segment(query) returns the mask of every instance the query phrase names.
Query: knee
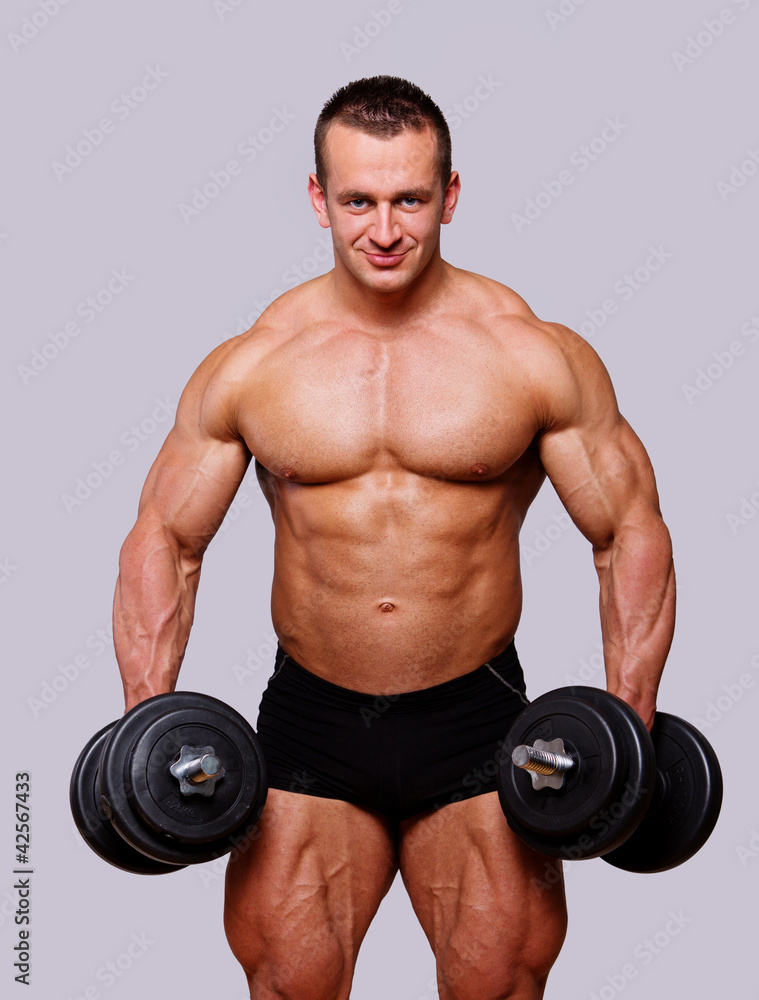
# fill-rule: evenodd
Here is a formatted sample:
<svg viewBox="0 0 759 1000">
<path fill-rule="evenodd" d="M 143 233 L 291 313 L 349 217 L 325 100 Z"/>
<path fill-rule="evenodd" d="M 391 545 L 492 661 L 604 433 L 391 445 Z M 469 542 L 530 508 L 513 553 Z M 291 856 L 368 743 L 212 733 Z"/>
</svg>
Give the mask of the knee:
<svg viewBox="0 0 759 1000">
<path fill-rule="evenodd" d="M 561 950 L 566 931 L 566 920 L 564 912 L 557 912 L 536 931 L 500 936 L 500 940 L 478 940 L 472 936 L 464 940 L 453 937 L 439 962 L 438 973 L 440 1000 L 537 1000 L 542 997 L 548 975 Z"/>
<path fill-rule="evenodd" d="M 293 962 L 292 956 L 277 959 L 270 956 L 265 962 L 261 963 L 257 969 L 246 971 L 252 998 L 270 998 L 280 1000 L 342 1000 L 348 996 L 348 989 L 344 988 L 345 972 L 344 967 L 336 962 L 328 964 L 314 955 L 311 962 Z"/>
<path fill-rule="evenodd" d="M 528 966 L 513 964 L 507 968 L 500 965 L 495 967 L 471 969 L 455 962 L 441 968 L 438 973 L 438 989 L 441 1000 L 539 1000 L 543 995 L 547 973 L 542 975 Z"/>
<path fill-rule="evenodd" d="M 336 939 L 326 940 L 322 935 L 318 941 L 301 940 L 296 943 L 279 942 L 251 935 L 242 940 L 228 935 L 228 940 L 234 955 L 244 970 L 254 1000 L 343 1000 L 349 995 L 351 974 L 339 943 Z"/>
<path fill-rule="evenodd" d="M 542 988 L 538 979 L 524 968 L 472 968 L 454 960 L 443 965 L 438 972 L 438 989 L 441 1000 L 517 1000 L 530 1000 L 542 996 Z"/>
</svg>

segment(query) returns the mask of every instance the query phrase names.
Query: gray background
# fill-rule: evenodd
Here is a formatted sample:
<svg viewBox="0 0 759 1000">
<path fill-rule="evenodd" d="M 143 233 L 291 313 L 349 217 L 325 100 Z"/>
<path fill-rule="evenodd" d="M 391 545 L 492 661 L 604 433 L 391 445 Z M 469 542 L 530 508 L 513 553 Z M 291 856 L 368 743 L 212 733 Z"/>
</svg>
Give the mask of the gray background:
<svg viewBox="0 0 759 1000">
<path fill-rule="evenodd" d="M 119 547 L 134 520 L 140 487 L 170 424 L 152 417 L 160 399 L 170 411 L 192 371 L 213 346 L 250 325 L 266 302 L 304 275 L 329 269 L 306 194 L 314 121 L 323 102 L 347 80 L 381 72 L 408 76 L 431 93 L 449 118 L 463 190 L 455 221 L 443 230 L 443 254 L 449 261 L 517 288 L 542 318 L 564 322 L 588 336 L 610 370 L 623 411 L 644 441 L 656 467 L 663 511 L 673 535 L 680 586 L 677 633 L 662 685 L 659 707 L 699 721 L 727 766 L 723 814 L 709 845 L 686 866 L 659 876 L 632 876 L 595 861 L 567 866 L 570 935 L 548 984 L 548 998 L 757 996 L 753 894 L 759 873 L 759 820 L 752 776 L 759 642 L 754 618 L 759 468 L 754 433 L 759 295 L 756 272 L 759 137 L 756 54 L 759 3 L 725 0 L 462 3 L 404 0 L 364 30 L 386 3 L 287 4 L 68 0 L 2 4 L 3 198 L 0 210 L 3 352 L 0 374 L 5 445 L 0 597 L 5 635 L 4 730 L 10 732 L 0 844 L 0 976 L 20 995 L 42 998 L 212 996 L 243 1000 L 245 982 L 222 936 L 222 867 L 204 866 L 153 879 L 131 876 L 103 864 L 77 837 L 67 807 L 67 781 L 73 761 L 90 734 L 122 713 L 121 689 L 112 648 L 96 638 L 108 625 Z M 206 560 L 193 634 L 179 686 L 220 696 L 254 717 L 274 658 L 268 604 L 273 559 L 270 516 L 251 472 Z M 533 697 L 574 677 L 600 685 L 596 581 L 589 547 L 574 527 L 558 531 L 559 500 L 546 486 L 523 528 L 525 611 L 517 641 Z M 433 957 L 397 881 L 371 928 L 358 961 L 355 998 L 432 999 Z M 25 991 L 13 981 L 13 772 L 23 770 L 33 779 L 33 985 Z M 181 207 L 234 157 L 242 169 L 188 222 Z M 71 170 L 55 167 L 105 116 L 115 127 Z M 125 285 L 99 313 L 79 305 L 107 285 L 113 268 L 126 273 Z M 575 152 L 601 135 L 607 117 L 618 122 L 618 136 L 590 162 Z M 526 227 L 513 220 L 542 191 L 540 214 Z M 259 136 L 260 152 L 249 163 L 238 150 L 248 135 Z M 277 110 L 292 117 L 279 134 L 263 132 Z M 665 260 L 654 273 L 644 270 L 652 246 Z M 78 478 L 95 486 L 74 505 Z M 152 91 L 138 90 L 149 68 L 158 81 Z M 77 320 L 80 332 L 66 343 L 65 324 Z M 638 287 L 618 285 L 639 268 Z M 200 927 L 207 945 L 187 948 Z M 556 177 L 573 178 L 556 198 Z M 111 451 L 122 460 L 105 476 Z M 118 979 L 102 971 L 120 960 Z M 125 115 L 122 92 L 136 103 Z"/>
</svg>

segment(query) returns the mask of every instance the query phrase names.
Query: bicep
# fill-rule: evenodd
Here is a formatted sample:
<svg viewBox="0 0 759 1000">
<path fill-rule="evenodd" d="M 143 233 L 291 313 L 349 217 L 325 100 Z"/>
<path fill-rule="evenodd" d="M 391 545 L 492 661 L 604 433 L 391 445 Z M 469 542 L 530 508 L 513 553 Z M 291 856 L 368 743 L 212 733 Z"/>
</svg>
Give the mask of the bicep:
<svg viewBox="0 0 759 1000">
<path fill-rule="evenodd" d="M 543 438 L 540 447 L 541 461 L 562 502 L 576 525 L 594 546 L 604 549 L 624 525 L 630 526 L 654 514 L 659 516 L 659 502 L 651 463 L 642 444 L 626 421 L 621 416 L 616 426 L 609 426 L 601 440 L 581 429 L 570 429 L 550 433 Z"/>
<path fill-rule="evenodd" d="M 653 470 L 646 450 L 634 431 L 620 413 L 608 373 L 591 347 L 575 345 L 566 362 L 568 370 L 558 374 L 554 384 L 548 387 L 547 426 L 538 438 L 540 458 L 549 478 L 575 524 L 595 547 L 605 549 L 623 528 L 643 525 L 653 517 L 660 518 L 659 502 Z"/>
<path fill-rule="evenodd" d="M 175 424 L 166 439 L 149 473 L 140 498 L 138 522 L 149 530 L 160 530 L 189 555 L 201 555 L 219 528 L 249 465 L 251 455 L 243 439 L 235 431 L 229 418 L 230 402 L 223 383 L 214 382 L 215 367 L 206 360 L 187 385 L 178 406 Z"/>
<path fill-rule="evenodd" d="M 169 434 L 148 476 L 140 499 L 139 520 L 160 527 L 174 538 L 181 547 L 193 553 L 202 553 L 220 526 L 248 467 L 250 455 L 242 441 L 224 441 L 195 434 L 191 435 L 176 425 Z"/>
</svg>

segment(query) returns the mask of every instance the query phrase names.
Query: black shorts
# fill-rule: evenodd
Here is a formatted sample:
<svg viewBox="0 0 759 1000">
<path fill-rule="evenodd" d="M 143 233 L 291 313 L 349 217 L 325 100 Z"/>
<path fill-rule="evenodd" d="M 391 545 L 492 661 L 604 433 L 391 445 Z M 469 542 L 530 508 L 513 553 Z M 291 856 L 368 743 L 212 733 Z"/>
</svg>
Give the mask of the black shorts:
<svg viewBox="0 0 759 1000">
<path fill-rule="evenodd" d="M 396 822 L 424 811 L 497 789 L 497 765 L 504 751 L 501 746 L 517 714 L 528 704 L 522 670 L 512 641 L 505 650 L 473 671 L 429 688 L 388 696 L 377 696 L 347 689 L 315 676 L 278 647 L 274 670 L 261 701 L 257 730 L 265 757 L 270 787 L 310 795 L 338 799 L 380 811 Z"/>
</svg>

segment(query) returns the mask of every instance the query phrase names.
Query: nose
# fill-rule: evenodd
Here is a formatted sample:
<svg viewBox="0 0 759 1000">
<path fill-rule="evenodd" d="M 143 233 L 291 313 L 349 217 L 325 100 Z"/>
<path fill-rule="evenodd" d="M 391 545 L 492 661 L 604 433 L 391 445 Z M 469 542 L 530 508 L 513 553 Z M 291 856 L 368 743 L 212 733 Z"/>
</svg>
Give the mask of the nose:
<svg viewBox="0 0 759 1000">
<path fill-rule="evenodd" d="M 392 249 L 402 239 L 402 230 L 399 222 L 394 217 L 392 204 L 381 204 L 376 207 L 373 221 L 368 233 L 373 242 L 381 249 L 386 251 Z"/>
</svg>

